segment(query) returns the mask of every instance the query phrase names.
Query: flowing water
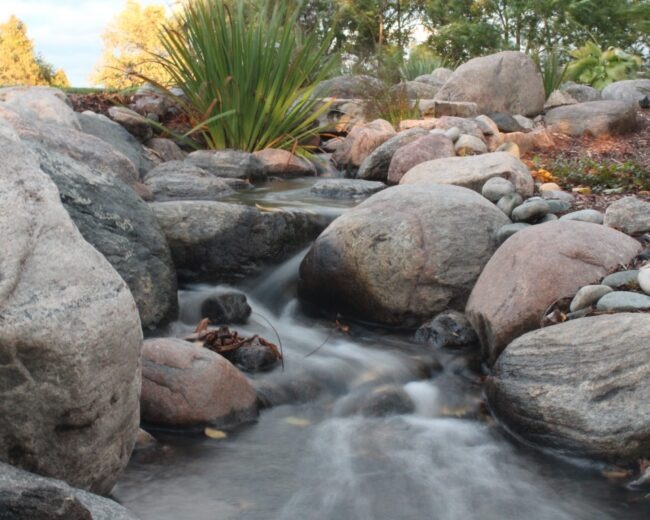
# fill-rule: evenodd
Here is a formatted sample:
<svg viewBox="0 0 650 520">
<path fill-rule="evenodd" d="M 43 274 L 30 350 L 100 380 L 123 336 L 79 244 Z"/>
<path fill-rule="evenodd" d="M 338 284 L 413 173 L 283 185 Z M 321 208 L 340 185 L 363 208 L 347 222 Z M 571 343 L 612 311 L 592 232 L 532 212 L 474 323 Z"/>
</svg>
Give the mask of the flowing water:
<svg viewBox="0 0 650 520">
<path fill-rule="evenodd" d="M 198 435 L 182 435 L 158 432 L 163 446 L 135 454 L 114 496 L 143 520 L 318 519 L 362 520 L 429 519 L 519 519 L 536 520 L 650 518 L 650 501 L 642 494 L 608 482 L 601 474 L 602 468 L 588 461 L 566 460 L 528 448 L 507 435 L 485 412 L 481 404 L 480 367 L 473 352 L 441 353 L 413 343 L 408 335 L 352 325 L 348 331 L 340 330 L 331 319 L 306 314 L 296 298 L 296 284 L 302 253 L 237 288 L 246 293 L 254 312 L 248 325 L 235 328 L 242 333 L 256 333 L 277 342 L 270 321 L 281 337 L 285 360 L 284 368 L 254 376 L 256 387 L 270 406 L 262 411 L 258 421 L 228 433 L 228 438 L 216 440 Z M 415 404 L 414 412 L 383 417 L 369 417 L 353 412 L 362 397 L 386 388 L 402 389 Z M 274 191 L 261 190 L 247 200 L 292 207 L 301 206 L 330 216 L 341 212 L 346 204 L 329 204 L 304 197 L 296 203 L 296 193 L 304 193 L 307 181 L 293 181 Z M 200 318 L 200 303 L 207 295 L 224 288 L 204 285 L 189 287 L 179 293 L 181 316 L 167 333 L 178 337 L 192 330 Z"/>
</svg>

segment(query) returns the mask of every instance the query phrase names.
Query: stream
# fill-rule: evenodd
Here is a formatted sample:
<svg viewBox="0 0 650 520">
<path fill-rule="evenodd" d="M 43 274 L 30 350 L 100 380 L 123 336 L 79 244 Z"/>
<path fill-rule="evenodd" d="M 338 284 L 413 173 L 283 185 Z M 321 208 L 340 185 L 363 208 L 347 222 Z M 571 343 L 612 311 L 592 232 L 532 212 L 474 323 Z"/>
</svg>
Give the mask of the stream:
<svg viewBox="0 0 650 520">
<path fill-rule="evenodd" d="M 412 335 L 355 324 L 339 328 L 332 319 L 304 310 L 296 296 L 298 269 L 306 250 L 253 280 L 248 280 L 234 288 L 245 293 L 254 312 L 247 325 L 232 327 L 242 334 L 259 334 L 275 343 L 280 335 L 285 366 L 251 376 L 268 407 L 262 410 L 258 422 L 242 426 L 218 440 L 200 435 L 181 435 L 170 432 L 154 432 L 162 445 L 135 453 L 113 496 L 143 520 L 317 519 L 366 520 L 423 519 L 517 519 L 536 520 L 650 518 L 650 502 L 642 493 L 608 481 L 602 474 L 603 468 L 589 460 L 569 460 L 521 444 L 491 419 L 482 402 L 481 371 L 476 350 L 452 352 L 433 351 L 412 341 Z M 238 197 L 238 202 L 309 210 L 333 219 L 353 203 L 312 198 L 308 191 L 314 179 L 298 179 L 252 190 Z M 173 337 L 191 333 L 199 320 L 202 299 L 225 286 L 193 285 L 179 291 L 180 315 L 165 333 Z M 406 394 L 416 406 L 413 412 L 374 417 L 357 413 L 364 396 L 389 388 Z"/>
</svg>

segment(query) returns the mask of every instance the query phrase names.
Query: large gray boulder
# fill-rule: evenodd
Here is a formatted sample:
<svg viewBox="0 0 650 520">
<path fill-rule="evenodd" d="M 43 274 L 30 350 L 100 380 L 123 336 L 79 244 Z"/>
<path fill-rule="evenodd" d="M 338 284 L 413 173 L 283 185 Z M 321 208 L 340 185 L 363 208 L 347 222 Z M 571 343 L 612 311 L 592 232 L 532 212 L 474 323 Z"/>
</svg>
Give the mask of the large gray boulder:
<svg viewBox="0 0 650 520">
<path fill-rule="evenodd" d="M 50 87 L 7 87 L 0 89 L 0 103 L 12 109 L 28 120 L 37 120 L 77 130 L 82 129 L 67 97 L 61 90 Z"/>
<path fill-rule="evenodd" d="M 303 248 L 321 232 L 326 223 L 316 216 L 305 212 L 274 211 L 268 212 L 247 206 L 220 202 L 196 201 L 175 201 L 150 204 L 167 238 L 180 279 L 184 281 L 231 281 L 259 273 L 263 265 L 282 261 Z"/>
<path fill-rule="evenodd" d="M 113 500 L 108 499 L 68 485 L 63 481 L 36 475 L 19 469 L 7 464 L 0 463 L 0 518 L 10 520 L 138 520 L 133 514 Z"/>
<path fill-rule="evenodd" d="M 450 307 L 461 310 L 477 277 L 497 246 L 495 235 L 496 230 L 510 221 L 498 208 L 475 192 L 455 186 L 434 185 L 395 186 L 376 194 L 335 220 L 318 238 L 303 261 L 300 270 L 300 290 L 303 297 L 318 302 L 343 313 L 365 320 L 400 326 L 413 327 Z"/>
<path fill-rule="evenodd" d="M 0 382 L 0 460 L 43 475 L 55 477 L 97 493 L 108 493 L 128 461 L 139 426 L 139 415 L 141 326 L 134 300 L 125 283 L 102 255 L 85 241 L 62 205 L 55 185 L 39 168 L 38 163 L 10 126 L 0 119 L 0 208 L 0 235 L 4 238 L 0 252 Z"/>
<path fill-rule="evenodd" d="M 422 128 L 413 128 L 398 133 L 373 150 L 363 161 L 360 166 L 356 176 L 361 179 L 386 182 L 389 168 L 392 158 L 398 149 L 414 141 L 420 137 L 428 135 L 428 131 Z"/>
<path fill-rule="evenodd" d="M 603 100 L 557 107 L 548 111 L 545 116 L 545 123 L 551 131 L 573 136 L 589 135 L 596 137 L 603 135 L 622 134 L 634 131 L 637 127 L 636 110 L 634 106 L 621 101 Z"/>
<path fill-rule="evenodd" d="M 512 51 L 506 51 L 495 54 L 472 59 L 460 66 L 438 92 L 435 99 L 445 101 L 461 101 L 476 102 L 479 113 L 501 112 L 531 116 L 539 114 L 544 108 L 545 96 L 542 78 L 535 63 L 524 53 Z"/>
<path fill-rule="evenodd" d="M 415 80 L 413 81 L 406 81 L 393 86 L 390 90 L 394 93 L 399 95 L 407 99 L 415 100 L 428 99 L 433 99 L 439 90 L 439 86 L 436 86 L 430 82 L 424 82 Z"/>
<path fill-rule="evenodd" d="M 495 152 L 476 156 L 454 157 L 437 159 L 419 164 L 408 171 L 400 180 L 400 184 L 451 184 L 468 188 L 480 193 L 485 183 L 493 177 L 501 177 L 510 181 L 514 185 L 517 192 L 524 198 L 533 195 L 534 181 L 526 165 L 514 156 L 506 152 Z"/>
<path fill-rule="evenodd" d="M 455 157 L 454 143 L 450 138 L 445 135 L 437 134 L 429 134 L 403 146 L 394 153 L 389 167 L 387 180 L 389 184 L 398 184 L 404 175 L 416 165 L 429 161 L 441 158 Z"/>
<path fill-rule="evenodd" d="M 603 89 L 602 94 L 602 98 L 608 100 L 616 100 L 625 102 L 632 105 L 636 106 L 638 102 L 646 96 L 650 96 L 650 79 L 637 79 L 635 80 L 625 80 L 612 83 Z"/>
<path fill-rule="evenodd" d="M 127 284 L 136 302 L 143 328 L 152 328 L 175 317 L 177 309 L 177 286 L 175 269 L 166 239 L 151 209 L 133 190 L 118 180 L 55 151 L 49 151 L 38 145 L 32 145 L 42 169 L 57 185 L 64 206 L 84 238 L 98 250 L 111 264 Z"/>
<path fill-rule="evenodd" d="M 134 165 L 138 170 L 141 178 L 157 164 L 162 161 L 146 150 L 144 146 L 130 133 L 121 125 L 113 121 L 106 116 L 89 111 L 82 112 L 76 115 L 83 131 L 104 141 L 127 157 Z"/>
<path fill-rule="evenodd" d="M 144 179 L 144 184 L 151 190 L 154 200 L 160 202 L 172 200 L 215 200 L 235 193 L 224 179 L 216 177 L 204 169 L 182 161 L 170 161 L 159 165 L 150 171 Z"/>
<path fill-rule="evenodd" d="M 265 165 L 253 154 L 248 152 L 233 150 L 198 150 L 189 154 L 185 160 L 188 164 L 202 168 L 217 177 L 257 180 L 264 180 L 267 174 Z"/>
<path fill-rule="evenodd" d="M 573 455 L 592 457 L 615 463 L 633 463 L 650 453 L 650 405 L 647 398 L 650 388 L 650 314 L 620 313 L 577 319 L 528 333 L 509 344 L 497 362 L 487 384 L 487 394 L 491 409 L 510 429 L 533 443 Z"/>
<path fill-rule="evenodd" d="M 374 90 L 379 89 L 384 87 L 383 83 L 379 80 L 373 77 L 365 75 L 345 75 L 332 78 L 319 83 L 315 90 L 315 94 L 320 97 L 331 97 L 345 99 L 358 98 L 362 98 L 367 95 L 369 89 Z"/>
<path fill-rule="evenodd" d="M 641 249 L 640 243 L 624 234 L 602 225 L 570 220 L 562 220 L 528 227 L 511 236 L 497 251 L 484 268 L 473 289 L 466 308 L 466 315 L 479 336 L 485 357 L 493 364 L 509 342 L 529 331 L 538 328 L 547 309 L 560 298 L 571 297 L 584 285 L 598 283 L 605 275 L 632 260 Z"/>
</svg>

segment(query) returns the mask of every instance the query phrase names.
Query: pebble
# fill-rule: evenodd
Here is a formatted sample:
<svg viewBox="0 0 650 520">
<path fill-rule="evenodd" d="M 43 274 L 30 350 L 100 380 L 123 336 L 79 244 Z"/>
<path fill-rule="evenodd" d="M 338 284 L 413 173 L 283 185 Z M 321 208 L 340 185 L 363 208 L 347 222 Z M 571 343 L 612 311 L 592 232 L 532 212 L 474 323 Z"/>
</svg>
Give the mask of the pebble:
<svg viewBox="0 0 650 520">
<path fill-rule="evenodd" d="M 639 287 L 647 294 L 650 295 L 650 268 L 646 268 L 639 271 L 638 278 L 637 277 Z"/>
<path fill-rule="evenodd" d="M 546 214 L 546 215 L 536 222 L 536 224 L 541 224 L 558 220 L 558 218 L 555 214 L 551 213 Z"/>
<path fill-rule="evenodd" d="M 542 197 L 546 200 L 562 200 L 573 204 L 574 197 L 571 193 L 559 190 L 552 190 L 550 191 L 544 191 L 541 193 Z"/>
<path fill-rule="evenodd" d="M 607 294 L 598 300 L 597 306 L 597 310 L 602 311 L 631 311 L 650 310 L 650 296 L 634 292 L 624 291 L 615 291 Z"/>
<path fill-rule="evenodd" d="M 609 286 L 615 289 L 624 288 L 637 288 L 638 280 L 639 270 L 627 270 L 613 273 L 607 276 L 602 280 L 601 284 Z"/>
<path fill-rule="evenodd" d="M 512 220 L 515 222 L 530 222 L 538 220 L 544 217 L 549 211 L 549 206 L 546 200 L 540 199 L 529 199 L 523 204 L 517 207 L 512 212 Z"/>
<path fill-rule="evenodd" d="M 454 142 L 455 142 L 459 139 L 461 135 L 461 130 L 457 127 L 452 127 L 443 132 L 448 138 Z"/>
<path fill-rule="evenodd" d="M 461 156 L 465 156 L 483 154 L 488 152 L 487 145 L 480 139 L 472 135 L 462 134 L 455 143 L 455 150 L 457 155 Z"/>
<path fill-rule="evenodd" d="M 521 155 L 520 148 L 516 143 L 512 141 L 508 141 L 499 146 L 495 151 L 498 152 L 505 152 L 510 154 L 519 159 Z"/>
<path fill-rule="evenodd" d="M 507 195 L 506 195 L 499 200 L 496 205 L 502 211 L 509 217 L 511 216 L 512 212 L 515 208 L 523 203 L 523 199 L 521 195 L 517 193 L 512 193 Z"/>
<path fill-rule="evenodd" d="M 604 218 L 604 214 L 596 210 L 590 209 L 584 209 L 563 215 L 559 220 L 572 220 L 592 223 L 599 224 L 603 224 Z"/>
<path fill-rule="evenodd" d="M 571 206 L 570 202 L 563 200 L 555 199 L 546 200 L 549 206 L 549 213 L 554 213 L 552 214 L 564 212 L 570 210 Z"/>
<path fill-rule="evenodd" d="M 603 296 L 613 291 L 613 289 L 606 285 L 586 285 L 578 291 L 571 302 L 570 307 L 570 312 L 576 312 L 594 305 Z"/>
<path fill-rule="evenodd" d="M 498 229 L 496 235 L 497 241 L 499 245 L 506 241 L 509 237 L 522 230 L 530 226 L 530 224 L 524 223 L 515 223 L 511 224 L 507 224 Z"/>
<path fill-rule="evenodd" d="M 491 177 L 483 186 L 481 192 L 483 196 L 492 202 L 495 203 L 505 196 L 515 192 L 515 186 L 508 180 L 501 177 Z"/>
<path fill-rule="evenodd" d="M 539 191 L 542 193 L 549 191 L 561 191 L 561 189 L 559 185 L 553 182 L 543 183 L 539 188 Z"/>
</svg>

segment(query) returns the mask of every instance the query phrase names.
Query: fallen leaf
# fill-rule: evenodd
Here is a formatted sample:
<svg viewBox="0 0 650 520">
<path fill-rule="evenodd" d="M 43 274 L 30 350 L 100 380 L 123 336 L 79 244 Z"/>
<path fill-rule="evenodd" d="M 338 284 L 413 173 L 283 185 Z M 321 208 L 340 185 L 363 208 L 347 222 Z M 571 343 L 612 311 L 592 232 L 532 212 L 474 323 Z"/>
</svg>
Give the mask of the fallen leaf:
<svg viewBox="0 0 650 520">
<path fill-rule="evenodd" d="M 285 422 L 293 426 L 302 427 L 306 427 L 311 425 L 311 421 L 308 420 L 303 418 L 295 417 L 291 416 L 286 418 L 285 417 Z"/>
<path fill-rule="evenodd" d="M 227 438 L 227 434 L 223 431 L 215 429 L 208 427 L 207 426 L 204 430 L 204 434 L 208 437 L 212 439 L 218 440 Z"/>
</svg>

